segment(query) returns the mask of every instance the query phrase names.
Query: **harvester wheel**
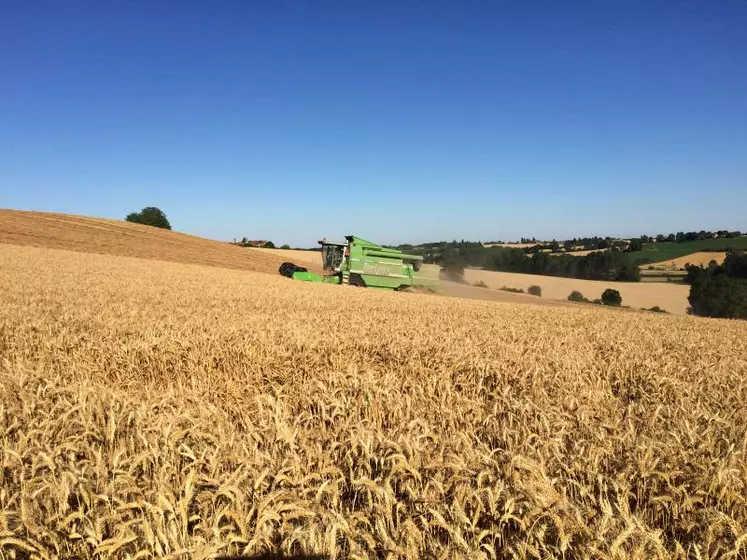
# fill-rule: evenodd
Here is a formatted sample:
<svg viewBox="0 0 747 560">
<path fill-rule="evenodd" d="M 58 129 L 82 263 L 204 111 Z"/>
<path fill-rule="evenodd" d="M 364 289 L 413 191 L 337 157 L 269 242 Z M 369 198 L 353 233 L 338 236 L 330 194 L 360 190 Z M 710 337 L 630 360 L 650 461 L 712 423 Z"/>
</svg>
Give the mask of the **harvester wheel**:
<svg viewBox="0 0 747 560">
<path fill-rule="evenodd" d="M 360 275 L 356 274 L 351 274 L 349 278 L 349 285 L 356 287 L 367 287 L 364 281 Z"/>
</svg>

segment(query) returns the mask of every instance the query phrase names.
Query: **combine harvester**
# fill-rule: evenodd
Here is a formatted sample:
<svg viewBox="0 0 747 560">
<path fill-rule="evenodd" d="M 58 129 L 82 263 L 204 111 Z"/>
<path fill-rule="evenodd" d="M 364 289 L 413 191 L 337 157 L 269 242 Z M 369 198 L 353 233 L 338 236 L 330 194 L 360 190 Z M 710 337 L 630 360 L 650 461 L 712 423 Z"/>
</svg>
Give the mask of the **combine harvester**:
<svg viewBox="0 0 747 560">
<path fill-rule="evenodd" d="M 423 257 L 404 253 L 398 250 L 386 248 L 351 235 L 345 237 L 346 243 L 336 243 L 323 240 L 318 242 L 321 246 L 323 275 L 314 274 L 307 269 L 285 261 L 278 270 L 281 275 L 297 280 L 392 290 L 404 290 L 412 287 L 437 288 L 440 272 L 439 266 L 423 264 Z"/>
</svg>

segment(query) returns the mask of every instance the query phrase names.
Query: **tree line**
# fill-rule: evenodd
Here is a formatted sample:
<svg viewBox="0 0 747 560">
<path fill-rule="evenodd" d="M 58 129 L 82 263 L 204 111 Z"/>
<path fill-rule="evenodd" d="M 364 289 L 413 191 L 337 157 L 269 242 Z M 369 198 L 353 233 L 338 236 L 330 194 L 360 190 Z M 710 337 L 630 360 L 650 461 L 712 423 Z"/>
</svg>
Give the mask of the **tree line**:
<svg viewBox="0 0 747 560">
<path fill-rule="evenodd" d="M 670 233 L 667 235 L 659 234 L 654 237 L 645 235 L 641 236 L 641 240 L 648 243 L 657 242 L 671 242 L 680 243 L 690 241 L 702 240 L 718 238 L 730 238 L 739 237 L 743 234 L 739 231 L 733 231 L 725 230 L 709 231 L 701 230 L 698 232 L 684 232 Z"/>
<path fill-rule="evenodd" d="M 418 247 L 408 246 L 398 246 L 400 250 L 422 255 L 425 263 L 440 265 L 451 278 L 457 279 L 467 267 L 497 271 L 533 274 L 596 280 L 635 281 L 640 280 L 640 273 L 637 262 L 633 262 L 625 255 L 619 252 L 595 252 L 582 257 L 561 254 L 553 256 L 540 252 L 529 255 L 523 249 L 497 246 L 486 247 L 480 242 L 454 241 L 426 244 Z"/>
<path fill-rule="evenodd" d="M 650 236 L 646 234 L 628 239 L 595 236 L 585 237 L 576 237 L 560 241 L 554 239 L 550 241 L 538 241 L 534 238 L 521 238 L 521 244 L 527 245 L 521 249 L 530 254 L 542 251 L 559 252 L 565 252 L 599 250 L 616 250 L 630 252 L 642 251 L 644 243 L 680 243 L 699 240 L 730 238 L 740 237 L 743 233 L 739 231 L 721 230 L 709 231 L 701 230 L 699 231 L 681 232 Z M 487 245 L 501 242 L 488 242 Z"/>
</svg>

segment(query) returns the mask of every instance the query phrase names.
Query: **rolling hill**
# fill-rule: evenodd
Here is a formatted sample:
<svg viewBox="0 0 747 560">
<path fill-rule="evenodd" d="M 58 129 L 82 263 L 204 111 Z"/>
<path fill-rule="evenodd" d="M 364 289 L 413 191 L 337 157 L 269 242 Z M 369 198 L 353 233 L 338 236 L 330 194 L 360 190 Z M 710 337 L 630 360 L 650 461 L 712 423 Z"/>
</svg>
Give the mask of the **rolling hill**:
<svg viewBox="0 0 747 560">
<path fill-rule="evenodd" d="M 220 267 L 277 274 L 278 268 L 283 261 L 282 257 L 262 249 L 244 248 L 191 235 L 118 220 L 52 213 L 0 209 L 0 243 L 47 248 L 72 250 L 77 252 L 105 254 Z"/>
</svg>

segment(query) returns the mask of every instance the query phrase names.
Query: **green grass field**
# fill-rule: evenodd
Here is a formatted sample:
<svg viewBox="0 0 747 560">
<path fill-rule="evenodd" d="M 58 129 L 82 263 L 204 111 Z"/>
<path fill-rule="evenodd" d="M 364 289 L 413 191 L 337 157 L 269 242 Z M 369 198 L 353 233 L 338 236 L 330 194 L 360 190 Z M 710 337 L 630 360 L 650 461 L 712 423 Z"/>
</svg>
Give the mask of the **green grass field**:
<svg viewBox="0 0 747 560">
<path fill-rule="evenodd" d="M 747 235 L 743 237 L 720 239 L 697 240 L 678 243 L 650 243 L 644 244 L 643 250 L 630 253 L 625 253 L 631 260 L 635 260 L 647 258 L 654 262 L 659 262 L 678 258 L 698 251 L 709 250 L 719 250 L 734 249 L 747 250 Z"/>
</svg>

